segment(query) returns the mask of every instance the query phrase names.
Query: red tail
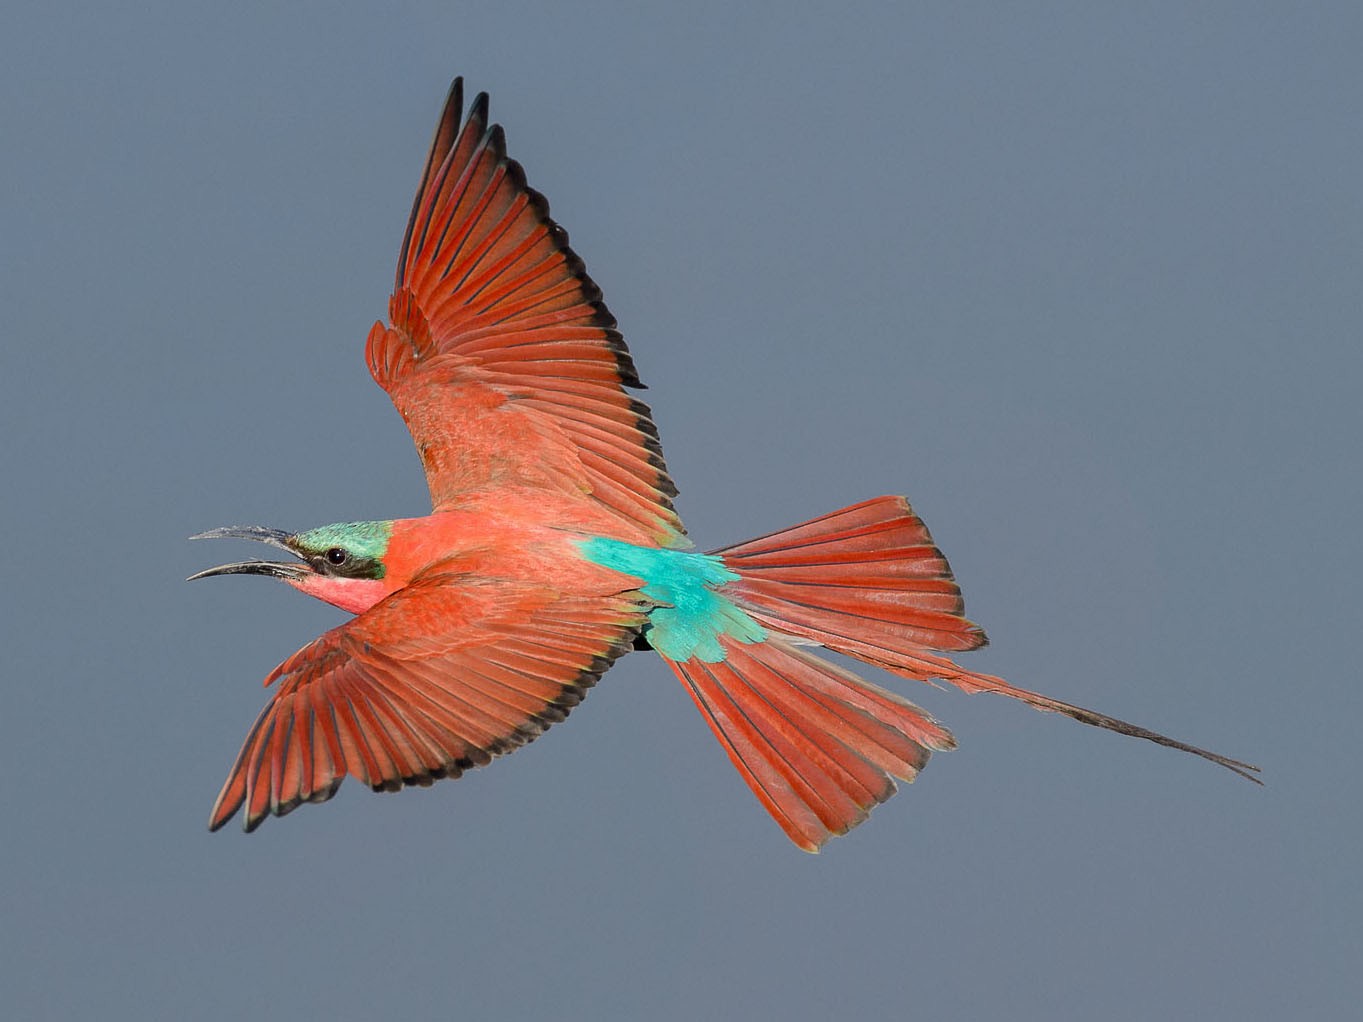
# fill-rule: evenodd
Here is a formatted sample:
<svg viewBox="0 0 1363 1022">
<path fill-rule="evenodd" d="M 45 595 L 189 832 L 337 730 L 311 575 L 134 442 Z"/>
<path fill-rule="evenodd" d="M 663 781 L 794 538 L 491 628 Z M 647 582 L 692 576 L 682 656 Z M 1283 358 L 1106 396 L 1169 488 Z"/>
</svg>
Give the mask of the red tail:
<svg viewBox="0 0 1363 1022">
<path fill-rule="evenodd" d="M 671 664 L 749 786 L 794 843 L 813 853 L 832 836 L 844 834 L 896 792 L 894 778 L 912 781 L 934 750 L 955 748 L 949 732 L 912 703 L 773 636 L 762 642 L 746 644 L 723 640 L 726 659 L 712 664 L 696 659 Z"/>
<path fill-rule="evenodd" d="M 955 747 L 951 734 L 919 708 L 792 644 L 812 642 L 914 680 L 946 679 L 967 692 L 989 691 L 1017 698 L 1033 707 L 1202 756 L 1258 783 L 1254 767 L 1101 714 L 1014 687 L 1000 678 L 964 670 L 937 652 L 970 650 L 986 644 L 984 631 L 963 617 L 963 601 L 946 560 L 903 497 L 880 497 L 749 542 L 716 551 L 740 578 L 721 590 L 769 630 L 767 641 L 744 645 L 724 638 L 725 661 L 671 663 L 738 769 L 771 814 L 798 846 L 813 852 L 831 836 L 844 833 L 895 792 L 894 777 L 911 781 L 933 750 Z"/>
<path fill-rule="evenodd" d="M 905 651 L 941 650 L 966 651 L 987 643 L 983 630 L 963 617 L 964 602 L 949 566 L 924 525 L 903 497 L 880 497 L 748 542 L 716 551 L 741 578 L 723 590 L 762 623 L 893 670 L 913 670 L 919 660 Z M 950 662 L 930 655 L 922 660 L 922 672 L 909 675 L 921 679 L 941 676 L 941 668 L 956 669 Z"/>
<path fill-rule="evenodd" d="M 1013 686 L 999 677 L 964 670 L 936 652 L 973 650 L 987 642 L 983 631 L 963 617 L 963 601 L 947 563 L 922 522 L 903 497 L 879 497 L 771 535 L 719 551 L 729 568 L 742 576 L 723 590 L 762 624 L 778 632 L 798 636 L 913 680 L 945 679 L 967 692 L 989 691 L 1015 698 L 1041 710 L 1061 713 L 1079 721 L 1199 755 L 1257 783 L 1256 767 L 1186 744 L 1141 727 Z"/>
</svg>

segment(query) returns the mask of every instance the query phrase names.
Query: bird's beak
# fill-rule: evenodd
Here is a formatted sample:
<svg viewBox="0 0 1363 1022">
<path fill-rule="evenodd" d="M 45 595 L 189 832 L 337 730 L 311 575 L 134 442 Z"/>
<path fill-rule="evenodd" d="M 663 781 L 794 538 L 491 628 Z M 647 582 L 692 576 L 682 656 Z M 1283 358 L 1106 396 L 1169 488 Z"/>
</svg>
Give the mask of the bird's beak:
<svg viewBox="0 0 1363 1022">
<path fill-rule="evenodd" d="M 230 563 L 207 569 L 190 576 L 187 582 L 211 576 L 231 574 L 257 574 L 289 580 L 297 580 L 314 573 L 304 561 L 277 562 L 256 560 Z M 247 539 L 266 543 L 290 552 L 295 552 L 289 541 L 292 535 L 281 530 L 258 526 L 234 526 L 213 529 L 190 537 L 190 539 Z"/>
</svg>

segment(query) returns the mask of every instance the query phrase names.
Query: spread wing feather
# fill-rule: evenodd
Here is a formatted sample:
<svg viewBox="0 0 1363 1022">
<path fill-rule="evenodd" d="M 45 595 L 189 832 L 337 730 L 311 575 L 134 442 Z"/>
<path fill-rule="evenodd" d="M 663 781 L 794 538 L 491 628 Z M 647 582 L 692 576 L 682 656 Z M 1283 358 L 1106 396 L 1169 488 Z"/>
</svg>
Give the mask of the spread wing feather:
<svg viewBox="0 0 1363 1022">
<path fill-rule="evenodd" d="M 580 495 L 611 510 L 626 532 L 658 542 L 673 542 L 684 532 L 670 500 L 675 495 L 649 408 L 625 390 L 642 386 L 615 320 L 541 195 L 527 186 L 522 168 L 507 156 L 502 128 L 488 123 L 487 95 L 478 95 L 462 120 L 462 82 L 456 79 L 437 128 L 400 251 L 389 325 L 375 324 L 368 341 L 367 358 L 373 377 L 389 394 L 414 436 L 436 510 L 453 508 L 503 488 L 526 487 Z"/>
<path fill-rule="evenodd" d="M 440 573 L 439 565 L 353 620 L 319 637 L 276 668 L 265 683 L 279 682 L 274 695 L 251 729 L 211 813 L 210 829 L 216 830 L 243 808 L 245 830 L 254 830 L 268 814 L 284 815 L 303 802 L 329 800 L 348 774 L 377 790 L 393 790 L 458 775 L 525 744 L 565 717 L 615 659 L 629 648 L 645 617 L 637 595 L 564 597 L 547 588 L 524 583 L 479 581 L 477 602 L 462 590 L 472 584 L 465 576 Z"/>
</svg>

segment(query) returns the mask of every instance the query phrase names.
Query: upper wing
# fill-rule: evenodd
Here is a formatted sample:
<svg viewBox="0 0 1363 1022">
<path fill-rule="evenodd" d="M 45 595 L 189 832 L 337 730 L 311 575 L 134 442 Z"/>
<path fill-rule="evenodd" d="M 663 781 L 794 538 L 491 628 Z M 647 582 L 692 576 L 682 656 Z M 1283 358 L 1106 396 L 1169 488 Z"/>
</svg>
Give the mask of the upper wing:
<svg viewBox="0 0 1363 1022">
<path fill-rule="evenodd" d="M 478 95 L 461 125 L 462 79 L 455 79 L 439 122 L 403 240 L 389 312 L 392 327 L 374 324 L 365 352 L 373 377 L 390 395 L 413 435 L 436 510 L 459 506 L 471 497 L 517 486 L 587 495 L 616 514 L 624 526 L 662 543 L 676 539 L 683 531 L 670 499 L 675 495 L 648 406 L 626 394 L 625 387 L 641 387 L 624 341 L 580 258 L 569 248 L 566 232 L 549 217 L 547 200 L 527 186 L 521 166 L 507 157 L 502 127 L 488 124 L 486 93 Z"/>
<path fill-rule="evenodd" d="M 254 830 L 268 813 L 282 816 L 303 802 L 329 800 L 349 773 L 377 790 L 397 790 L 405 784 L 430 785 L 435 779 L 454 776 L 528 743 L 564 717 L 619 655 L 628 650 L 645 617 L 637 594 L 566 598 L 545 587 L 518 582 L 480 580 L 444 573 L 439 565 L 364 613 L 315 640 L 276 668 L 265 681 L 280 684 L 250 731 L 210 815 L 210 830 L 218 829 L 245 806 L 244 829 Z"/>
</svg>

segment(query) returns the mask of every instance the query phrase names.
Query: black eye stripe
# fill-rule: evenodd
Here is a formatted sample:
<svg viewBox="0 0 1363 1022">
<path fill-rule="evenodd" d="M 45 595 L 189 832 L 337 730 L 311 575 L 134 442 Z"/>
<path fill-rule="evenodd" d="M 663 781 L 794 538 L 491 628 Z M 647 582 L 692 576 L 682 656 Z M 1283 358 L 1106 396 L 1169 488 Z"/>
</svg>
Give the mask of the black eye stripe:
<svg viewBox="0 0 1363 1022">
<path fill-rule="evenodd" d="M 382 579 L 385 574 L 385 567 L 380 559 L 366 556 L 359 552 L 345 546 L 336 545 L 328 547 L 316 547 L 306 552 L 300 551 L 300 556 L 304 557 L 317 573 L 334 578 L 367 579 Z"/>
</svg>

